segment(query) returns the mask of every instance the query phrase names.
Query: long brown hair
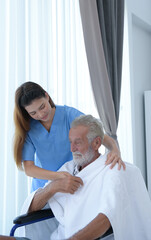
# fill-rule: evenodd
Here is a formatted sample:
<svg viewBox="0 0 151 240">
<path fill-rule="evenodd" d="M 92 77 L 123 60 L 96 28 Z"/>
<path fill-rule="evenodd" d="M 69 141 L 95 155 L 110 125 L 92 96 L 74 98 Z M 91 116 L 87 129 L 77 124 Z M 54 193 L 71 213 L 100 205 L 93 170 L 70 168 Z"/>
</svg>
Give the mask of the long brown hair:
<svg viewBox="0 0 151 240">
<path fill-rule="evenodd" d="M 14 157 L 17 167 L 21 170 L 23 169 L 22 166 L 22 149 L 25 141 L 26 135 L 30 128 L 30 120 L 31 118 L 28 113 L 25 109 L 25 106 L 27 106 L 31 104 L 33 100 L 38 99 L 45 96 L 46 91 L 39 85 L 37 83 L 31 82 L 27 82 L 18 87 L 15 93 L 15 101 L 14 116 L 15 130 L 14 139 L 13 143 Z M 49 95 L 49 102 L 52 108 L 56 106 L 55 105 Z"/>
</svg>

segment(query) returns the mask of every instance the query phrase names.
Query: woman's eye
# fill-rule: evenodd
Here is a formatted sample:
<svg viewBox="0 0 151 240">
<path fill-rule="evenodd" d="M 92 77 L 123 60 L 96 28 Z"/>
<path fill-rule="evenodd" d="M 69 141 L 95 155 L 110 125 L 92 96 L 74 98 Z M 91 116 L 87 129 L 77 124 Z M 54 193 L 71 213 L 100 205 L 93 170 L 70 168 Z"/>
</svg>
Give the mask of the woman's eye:
<svg viewBox="0 0 151 240">
<path fill-rule="evenodd" d="M 33 116 L 36 114 L 34 113 L 29 114 Z"/>
<path fill-rule="evenodd" d="M 43 105 L 39 108 L 42 109 L 46 108 L 45 107 L 45 105 Z"/>
</svg>

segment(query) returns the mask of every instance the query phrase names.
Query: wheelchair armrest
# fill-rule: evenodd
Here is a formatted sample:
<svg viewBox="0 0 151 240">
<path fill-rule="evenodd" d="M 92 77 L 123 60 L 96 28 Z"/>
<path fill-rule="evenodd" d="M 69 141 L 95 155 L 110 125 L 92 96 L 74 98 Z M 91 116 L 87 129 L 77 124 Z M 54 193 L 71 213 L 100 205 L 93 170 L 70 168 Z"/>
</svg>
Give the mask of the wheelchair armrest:
<svg viewBox="0 0 151 240">
<path fill-rule="evenodd" d="M 20 227 L 34 223 L 52 218 L 54 217 L 54 215 L 51 209 L 44 209 L 42 210 L 36 211 L 21 215 L 17 217 L 13 220 L 14 225 L 15 224 L 12 228 L 10 232 L 10 236 L 14 236 L 15 230 L 19 227 Z"/>
<path fill-rule="evenodd" d="M 42 209 L 44 210 L 40 210 L 36 211 L 21 215 L 15 218 L 13 221 L 14 224 L 25 224 L 29 222 L 32 222 L 37 220 L 39 221 L 45 219 L 54 217 L 54 215 L 51 209 Z"/>
</svg>

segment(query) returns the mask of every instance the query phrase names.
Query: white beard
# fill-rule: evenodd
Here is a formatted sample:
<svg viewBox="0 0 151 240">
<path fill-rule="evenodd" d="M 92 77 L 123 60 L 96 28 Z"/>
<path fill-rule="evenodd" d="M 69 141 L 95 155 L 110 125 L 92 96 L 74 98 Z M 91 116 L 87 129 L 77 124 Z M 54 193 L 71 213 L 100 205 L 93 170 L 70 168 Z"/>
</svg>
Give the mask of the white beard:
<svg viewBox="0 0 151 240">
<path fill-rule="evenodd" d="M 73 160 L 75 164 L 75 165 L 83 167 L 85 165 L 86 165 L 91 162 L 91 161 L 94 156 L 94 152 L 90 146 L 88 150 L 85 154 L 81 154 L 81 153 L 77 151 L 78 152 L 74 152 L 72 153 L 73 157 Z"/>
</svg>

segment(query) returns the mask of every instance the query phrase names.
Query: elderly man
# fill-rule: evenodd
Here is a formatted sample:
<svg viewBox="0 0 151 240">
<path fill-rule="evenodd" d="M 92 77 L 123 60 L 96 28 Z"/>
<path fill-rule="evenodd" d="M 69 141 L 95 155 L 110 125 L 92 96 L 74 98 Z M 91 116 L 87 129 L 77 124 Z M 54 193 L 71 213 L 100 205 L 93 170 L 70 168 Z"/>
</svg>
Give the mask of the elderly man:
<svg viewBox="0 0 151 240">
<path fill-rule="evenodd" d="M 117 166 L 111 171 L 109 167 L 105 165 L 106 155 L 100 155 L 99 150 L 104 135 L 102 125 L 99 121 L 90 115 L 86 116 L 81 116 L 74 120 L 69 133 L 69 137 L 71 145 L 71 150 L 73 154 L 73 160 L 63 165 L 60 171 L 66 171 L 70 174 L 64 178 L 57 179 L 48 183 L 43 189 L 39 189 L 34 195 L 27 207 L 30 212 L 44 208 L 46 204 L 49 204 L 59 223 L 57 229 L 52 234 L 50 239 L 91 240 L 98 238 L 101 236 L 112 226 L 114 234 L 111 239 L 121 240 L 135 240 L 150 239 L 151 213 L 151 203 L 142 177 L 138 168 L 130 164 L 127 164 L 127 171 L 118 171 Z"/>
</svg>

